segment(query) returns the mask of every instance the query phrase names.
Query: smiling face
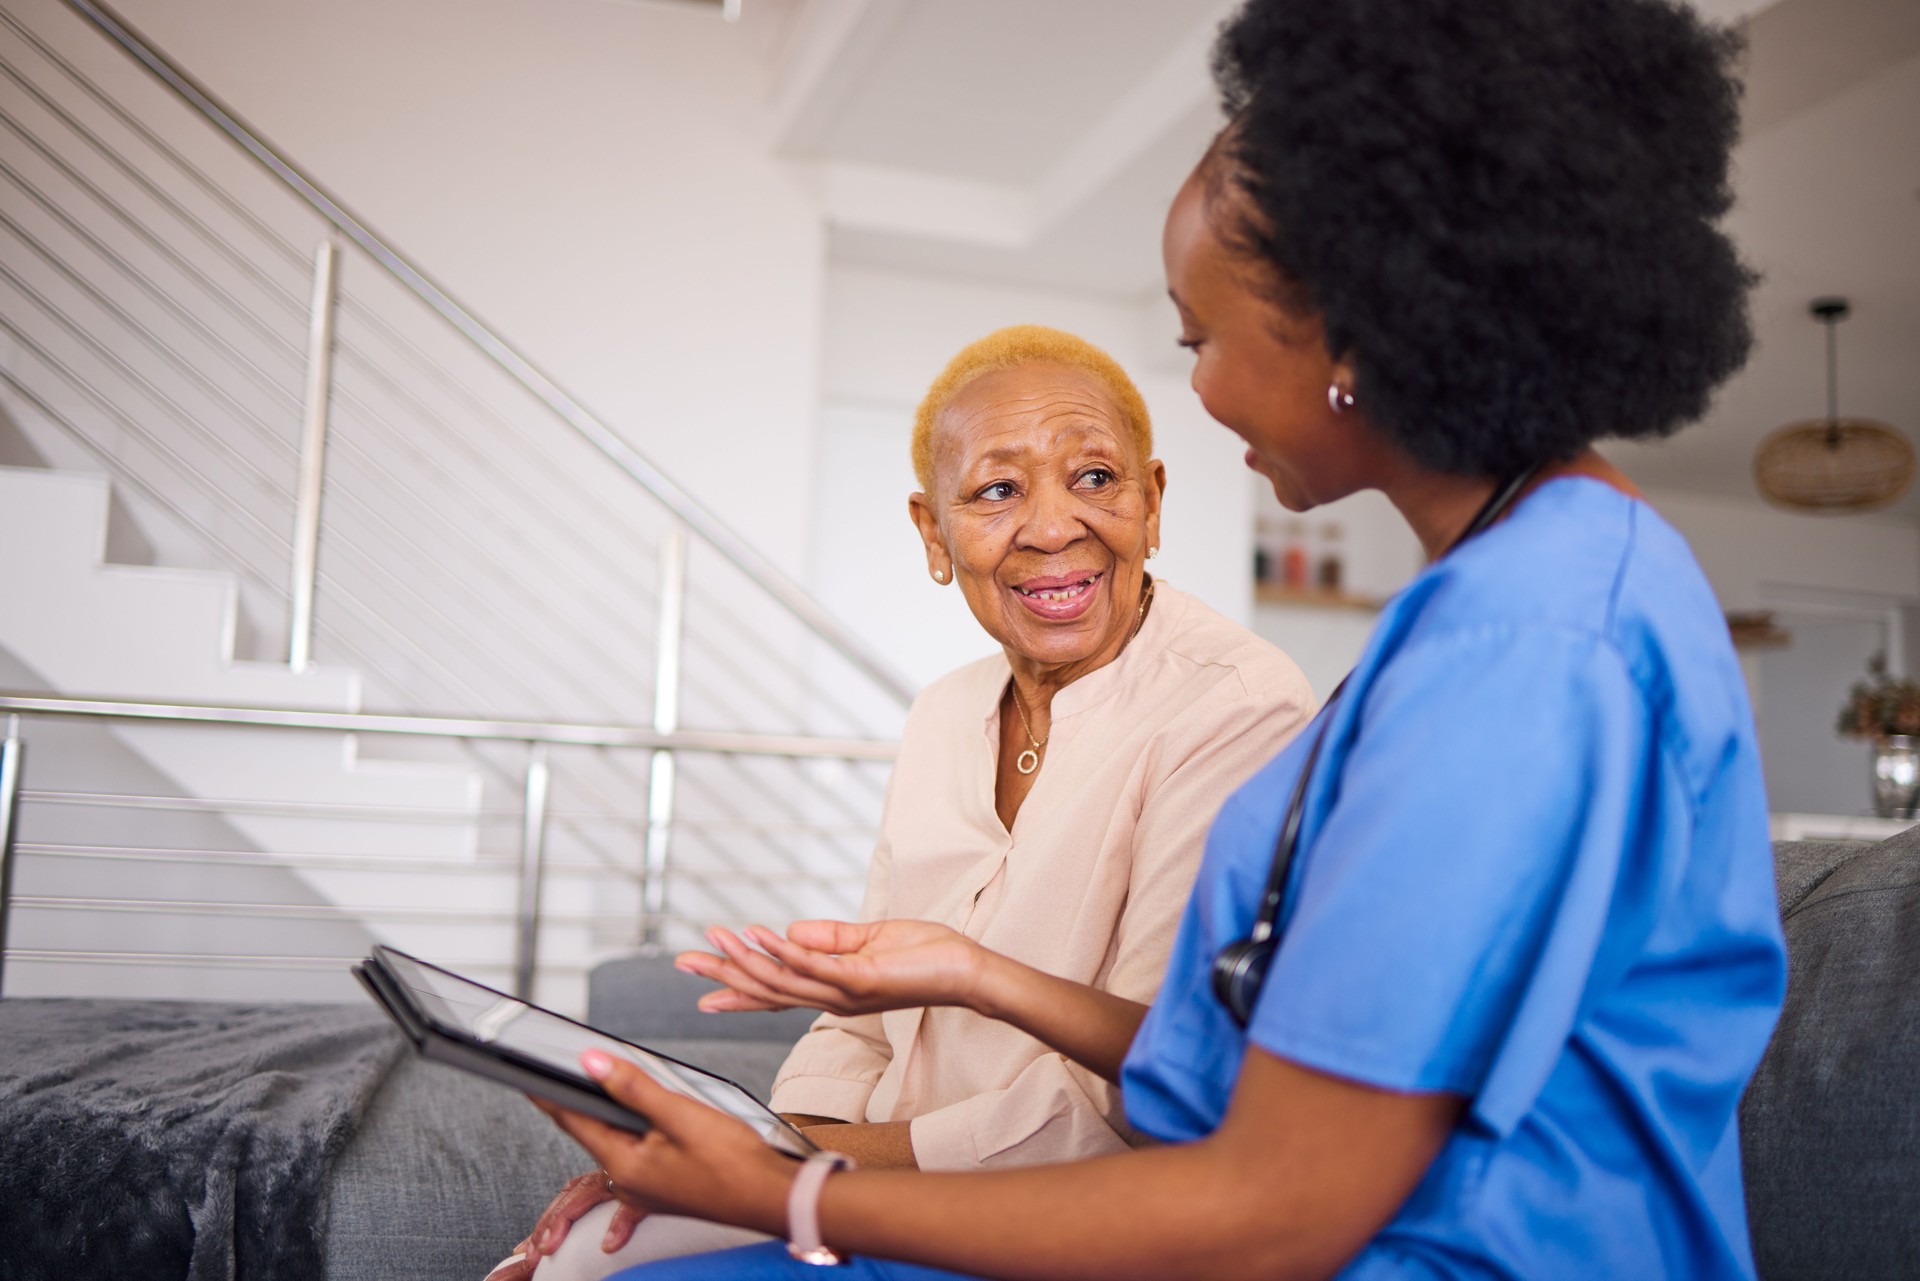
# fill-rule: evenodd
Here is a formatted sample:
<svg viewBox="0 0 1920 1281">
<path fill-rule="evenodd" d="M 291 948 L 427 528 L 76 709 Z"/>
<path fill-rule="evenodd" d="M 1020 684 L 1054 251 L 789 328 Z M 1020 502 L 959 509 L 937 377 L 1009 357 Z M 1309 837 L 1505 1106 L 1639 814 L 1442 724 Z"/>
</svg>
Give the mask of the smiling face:
<svg viewBox="0 0 1920 1281">
<path fill-rule="evenodd" d="M 1353 388 L 1353 369 L 1329 354 L 1318 318 L 1295 315 L 1276 305 L 1261 285 L 1257 267 L 1220 240 L 1213 221 L 1236 196 L 1224 192 L 1209 199 L 1207 177 L 1197 172 L 1184 186 L 1170 210 L 1163 235 L 1163 254 L 1169 289 L 1182 321 L 1181 343 L 1196 354 L 1191 383 L 1209 414 L 1247 442 L 1246 464 L 1268 480 L 1282 505 L 1301 512 L 1377 483 L 1373 473 L 1381 458 L 1378 439 L 1358 406 L 1336 415 L 1327 402 L 1329 384 Z"/>
<path fill-rule="evenodd" d="M 1159 510 L 1165 482 L 1163 465 L 1142 458 L 1116 401 L 1099 380 L 1084 371 L 1050 363 L 985 372 L 965 385 L 942 411 L 934 427 L 932 491 L 912 496 L 909 508 L 926 547 L 930 571 L 956 580 L 976 618 L 1015 661 L 1045 669 L 1047 679 L 1065 681 L 1112 661 L 1131 635 L 1140 602 L 1146 553 L 1159 542 Z"/>
</svg>

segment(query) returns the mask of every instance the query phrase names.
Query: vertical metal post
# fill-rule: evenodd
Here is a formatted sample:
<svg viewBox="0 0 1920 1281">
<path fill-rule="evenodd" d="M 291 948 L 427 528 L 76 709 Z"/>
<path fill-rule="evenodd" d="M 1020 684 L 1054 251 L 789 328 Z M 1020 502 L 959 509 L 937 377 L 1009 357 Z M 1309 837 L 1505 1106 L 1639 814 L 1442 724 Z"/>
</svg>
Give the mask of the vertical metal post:
<svg viewBox="0 0 1920 1281">
<path fill-rule="evenodd" d="M 550 788 L 550 773 L 547 744 L 531 744 L 525 780 L 514 970 L 514 994 L 522 1000 L 532 1001 L 535 975 L 547 812 Z"/>
<path fill-rule="evenodd" d="M 0 743 L 0 991 L 4 991 L 4 977 L 7 925 L 10 912 L 11 876 L 15 852 L 19 789 L 24 755 L 24 745 L 19 736 L 19 720 L 18 715 L 9 717 L 6 736 Z"/>
<path fill-rule="evenodd" d="M 660 544 L 660 579 L 653 729 L 667 735 L 677 731 L 685 605 L 688 541 L 686 526 L 677 522 L 669 526 Z M 650 753 L 647 839 L 641 882 L 642 900 L 641 947 L 654 948 L 660 945 L 666 911 L 675 793 L 676 754 L 664 749 Z"/>
<path fill-rule="evenodd" d="M 296 673 L 305 671 L 311 662 L 324 464 L 329 409 L 335 301 L 336 250 L 332 240 L 322 240 L 315 250 L 304 407 L 300 471 L 296 496 L 289 634 L 289 667 Z"/>
</svg>

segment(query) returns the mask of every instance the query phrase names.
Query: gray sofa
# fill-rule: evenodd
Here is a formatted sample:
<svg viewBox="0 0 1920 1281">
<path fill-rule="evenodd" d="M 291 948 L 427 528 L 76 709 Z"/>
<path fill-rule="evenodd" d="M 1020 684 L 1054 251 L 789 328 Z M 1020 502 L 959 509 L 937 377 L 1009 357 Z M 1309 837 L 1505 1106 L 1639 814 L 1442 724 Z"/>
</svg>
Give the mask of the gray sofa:
<svg viewBox="0 0 1920 1281">
<path fill-rule="evenodd" d="M 1 1276 L 47 1281 L 107 1275 L 185 1276 L 188 1253 L 222 1274 L 358 1281 L 477 1281 L 529 1228 L 557 1186 L 586 1165 L 583 1155 L 515 1092 L 409 1056 L 400 1058 L 392 1035 L 371 1008 L 149 1006 L 134 1002 L 0 1001 L 0 1126 Z M 1742 1131 L 1755 1254 L 1766 1279 L 1920 1277 L 1920 829 L 1875 846 L 1793 844 L 1776 847 L 1779 892 L 1790 952 L 1790 989 L 1779 1028 L 1742 1107 Z M 781 1058 L 809 1021 L 807 1014 L 704 1016 L 693 1008 L 705 985 L 658 958 L 614 961 L 592 975 L 589 1016 L 598 1025 L 738 1080 L 764 1097 Z M 324 1204 L 323 1233 L 309 1230 Z"/>
<path fill-rule="evenodd" d="M 1750 1215 L 1760 1273 L 1770 1281 L 1806 1278 L 1870 1279 L 1920 1276 L 1920 829 L 1874 846 L 1798 843 L 1776 846 L 1779 889 L 1791 963 L 1789 995 L 1780 1026 L 1743 1106 L 1742 1125 Z M 396 1070 L 332 1173 L 327 1253 L 329 1281 L 443 1281 L 481 1276 L 531 1223 L 554 1188 L 582 1167 L 581 1155 L 525 1103 L 503 1089 L 409 1059 Z M 591 978 L 590 1019 L 603 1027 L 722 1073 L 764 1094 L 788 1045 L 807 1025 L 805 1014 L 704 1017 L 691 1008 L 705 984 L 673 971 L 667 962 L 632 959 L 604 965 Z"/>
<path fill-rule="evenodd" d="M 1808 1278 L 1878 1279 L 1920 1277 L 1920 827 L 1876 845 L 1797 843 L 1776 845 L 1778 884 L 1789 952 L 1789 991 L 1779 1026 L 1742 1105 L 1742 1137 L 1750 1225 L 1760 1274 L 1769 1281 Z"/>
</svg>

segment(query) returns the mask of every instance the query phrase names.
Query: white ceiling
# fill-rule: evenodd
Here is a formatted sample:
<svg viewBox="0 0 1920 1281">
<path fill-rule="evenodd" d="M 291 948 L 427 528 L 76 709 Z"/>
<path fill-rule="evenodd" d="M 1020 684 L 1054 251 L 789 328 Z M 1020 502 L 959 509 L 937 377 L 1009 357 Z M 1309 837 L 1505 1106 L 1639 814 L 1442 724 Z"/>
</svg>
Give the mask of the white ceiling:
<svg viewBox="0 0 1920 1281">
<path fill-rule="evenodd" d="M 895 1 L 876 20 L 888 23 L 884 48 L 802 152 L 851 162 L 924 170 L 986 182 L 1033 184 L 1042 181 L 1064 153 L 1099 124 L 1105 115 L 1195 24 L 1196 6 L 1188 0 L 1103 0 L 1097 5 L 1006 0 L 902 4 Z"/>
<path fill-rule="evenodd" d="M 750 24 L 757 18 L 773 71 L 768 127 L 777 152 L 819 168 L 835 260 L 1149 300 L 1160 296 L 1159 227 L 1167 202 L 1219 124 L 1206 58 L 1213 31 L 1235 5 L 1227 0 L 744 0 Z M 1782 422 L 1823 412 L 1821 334 L 1804 309 L 1814 295 L 1847 294 L 1855 309 L 1841 331 L 1842 413 L 1879 418 L 1920 436 L 1920 0 L 1692 0 L 1709 17 L 1748 24 L 1746 138 L 1736 158 L 1738 205 L 1729 227 L 1764 281 L 1754 301 L 1758 346 L 1748 369 L 1727 386 L 1707 421 L 1671 442 L 1612 451 L 1637 478 L 1650 485 L 1751 496 L 1750 458 L 1761 436 Z M 1919 491 L 1894 512 L 1920 518 Z"/>
</svg>

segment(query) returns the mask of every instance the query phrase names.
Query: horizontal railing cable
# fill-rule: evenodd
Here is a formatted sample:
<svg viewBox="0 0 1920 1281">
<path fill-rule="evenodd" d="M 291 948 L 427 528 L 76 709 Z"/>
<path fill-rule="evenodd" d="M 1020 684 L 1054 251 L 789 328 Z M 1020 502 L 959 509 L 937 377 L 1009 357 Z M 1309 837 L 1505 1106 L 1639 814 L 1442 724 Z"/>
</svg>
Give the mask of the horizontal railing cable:
<svg viewBox="0 0 1920 1281">
<path fill-rule="evenodd" d="M 426 873 L 437 875 L 497 877 L 514 871 L 515 860 L 502 856 L 459 859 L 356 854 L 91 845 L 68 842 L 17 842 L 16 856 L 98 861 L 364 872 Z M 833 887 L 856 887 L 865 883 L 865 874 L 810 871 L 767 873 L 746 871 L 717 874 L 694 869 L 681 869 L 677 878 L 693 883 L 739 879 L 768 888 L 785 888 L 797 883 Z M 607 866 L 596 860 L 549 857 L 542 866 L 549 876 L 598 876 L 612 872 L 637 882 L 638 874 L 631 868 Z M 29 793 L 22 793 L 23 802 L 43 799 Z"/>
<path fill-rule="evenodd" d="M 285 401 L 290 409 L 297 412 L 301 398 L 289 383 L 277 378 L 245 352 L 177 300 L 148 275 L 92 231 L 1 157 L 0 176 L 5 176 L 66 232 L 86 247 L 167 314 L 170 320 L 192 333 L 195 338 L 220 352 L 229 365 L 261 390 Z M 298 357 L 297 345 L 289 343 L 283 352 Z M 294 365 L 288 364 L 288 378 L 293 377 Z"/>
<path fill-rule="evenodd" d="M 115 952 L 81 949 L 9 948 L 6 955 L 10 961 L 118 966 L 134 966 L 142 968 L 167 967 L 339 973 L 366 959 L 361 955 L 306 956 L 275 954 L 243 954 L 135 951 Z M 484 976 L 511 972 L 512 966 L 496 956 L 480 955 L 462 958 L 440 958 L 442 964 L 463 974 Z M 542 964 L 542 973 L 579 975 L 592 967 L 584 962 L 549 961 Z"/>
<path fill-rule="evenodd" d="M 892 760 L 898 747 L 891 741 L 685 729 L 666 733 L 638 726 L 228 706 L 62 697 L 0 692 L 0 712 L 141 722 L 236 725 L 296 730 L 553 744 L 567 746 L 654 749 L 741 756 L 802 757 L 883 762 Z"/>
<path fill-rule="evenodd" d="M 84 139 L 118 173 L 164 211 L 172 215 L 210 251 L 260 285 L 265 293 L 295 316 L 304 315 L 307 303 L 298 291 L 234 247 L 230 240 L 217 234 L 169 192 L 92 129 L 58 103 L 4 58 L 0 58 L 0 73 L 14 82 L 45 112 L 79 138 Z"/>
<path fill-rule="evenodd" d="M 308 264 L 306 253 L 227 191 L 176 148 L 105 91 L 90 77 L 2 8 L 0 22 L 13 31 L 18 37 L 129 131 L 176 168 L 188 181 L 248 228 L 292 266 L 305 270 Z"/>
</svg>

